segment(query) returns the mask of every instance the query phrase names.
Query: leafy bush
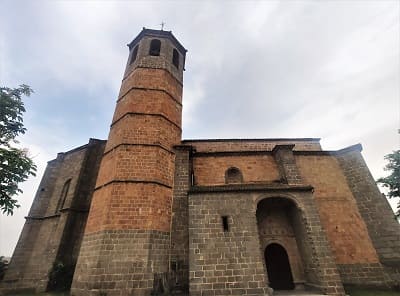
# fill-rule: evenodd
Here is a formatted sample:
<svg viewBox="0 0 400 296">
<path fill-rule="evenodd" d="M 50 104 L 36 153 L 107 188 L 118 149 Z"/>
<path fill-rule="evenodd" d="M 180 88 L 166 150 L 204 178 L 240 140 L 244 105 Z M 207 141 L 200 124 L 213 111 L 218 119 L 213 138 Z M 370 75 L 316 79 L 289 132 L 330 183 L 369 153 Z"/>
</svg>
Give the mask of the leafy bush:
<svg viewBox="0 0 400 296">
<path fill-rule="evenodd" d="M 0 256 L 0 280 L 2 280 L 4 278 L 5 272 L 7 268 L 7 265 L 5 261 L 4 260 L 4 256 Z"/>
<path fill-rule="evenodd" d="M 74 270 L 74 266 L 70 265 L 67 265 L 60 261 L 55 261 L 57 262 L 54 262 L 53 266 L 49 273 L 49 280 L 47 290 L 50 291 L 66 291 L 70 289 L 73 277 Z"/>
</svg>

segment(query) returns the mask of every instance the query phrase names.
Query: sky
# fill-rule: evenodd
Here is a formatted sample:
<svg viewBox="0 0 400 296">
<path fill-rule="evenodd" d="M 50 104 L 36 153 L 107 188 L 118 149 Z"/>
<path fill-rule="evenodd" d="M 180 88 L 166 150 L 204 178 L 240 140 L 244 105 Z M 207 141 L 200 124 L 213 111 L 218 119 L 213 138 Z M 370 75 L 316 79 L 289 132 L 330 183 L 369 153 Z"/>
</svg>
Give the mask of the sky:
<svg viewBox="0 0 400 296">
<path fill-rule="evenodd" d="M 23 193 L 18 197 L 21 207 L 11 216 L 0 215 L 0 255 L 11 256 L 47 162 L 59 153 L 87 143 L 89 138 L 106 139 L 128 54 L 128 44 L 143 28 L 160 29 L 160 22 L 166 22 L 164 30 L 172 31 L 176 38 L 188 49 L 184 79 L 183 110 L 183 139 L 223 138 L 258 138 L 311 137 L 320 138 L 324 150 L 337 150 L 360 142 L 363 146 L 363 155 L 375 179 L 387 175 L 383 168 L 385 164 L 384 155 L 399 149 L 400 95 L 400 1 L 347 0 L 219 1 L 13 1 L 1 0 L 0 5 L 0 86 L 16 87 L 23 83 L 32 86 L 35 93 L 25 101 L 27 111 L 23 117 L 27 133 L 19 139 L 22 146 L 28 148 L 38 168 L 37 176 L 22 184 Z"/>
</svg>

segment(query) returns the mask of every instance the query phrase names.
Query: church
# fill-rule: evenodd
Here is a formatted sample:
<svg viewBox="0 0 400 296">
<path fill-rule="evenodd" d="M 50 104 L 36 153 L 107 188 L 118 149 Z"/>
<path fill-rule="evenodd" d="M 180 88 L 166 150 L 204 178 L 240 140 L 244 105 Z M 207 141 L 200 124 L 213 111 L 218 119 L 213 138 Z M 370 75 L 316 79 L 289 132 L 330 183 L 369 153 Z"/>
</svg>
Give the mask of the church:
<svg viewBox="0 0 400 296">
<path fill-rule="evenodd" d="M 386 199 L 380 192 L 362 156 L 360 144 L 333 151 L 322 150 L 318 138 L 224 139 L 182 140 L 182 95 L 186 50 L 170 31 L 144 29 L 129 45 L 129 54 L 107 140 L 90 139 L 87 144 L 57 155 L 56 159 L 49 161 L 5 276 L 0 283 L 0 294 L 8 295 L 20 292 L 36 293 L 68 288 L 71 296 L 238 295 L 292 295 L 305 291 L 311 295 L 345 296 L 344 286 L 355 286 L 390 288 L 400 284 L 400 227 Z"/>
</svg>

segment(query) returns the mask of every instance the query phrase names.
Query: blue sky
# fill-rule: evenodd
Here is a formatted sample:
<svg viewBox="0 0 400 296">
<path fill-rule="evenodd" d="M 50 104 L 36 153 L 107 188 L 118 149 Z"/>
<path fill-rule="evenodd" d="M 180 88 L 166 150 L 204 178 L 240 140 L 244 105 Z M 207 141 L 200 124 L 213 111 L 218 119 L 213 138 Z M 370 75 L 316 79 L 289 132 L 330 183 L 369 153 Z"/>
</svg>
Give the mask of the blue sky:
<svg viewBox="0 0 400 296">
<path fill-rule="evenodd" d="M 30 85 L 36 92 L 26 102 L 25 124 L 29 132 L 21 138 L 21 144 L 29 149 L 38 167 L 38 176 L 23 184 L 24 193 L 20 196 L 21 206 L 12 217 L 0 216 L 0 255 L 11 255 L 47 161 L 56 157 L 57 152 L 66 151 L 86 143 L 90 137 L 106 139 L 128 53 L 127 44 L 144 28 L 158 28 L 161 21 L 166 22 L 165 30 L 172 30 L 174 34 L 188 50 L 184 80 L 183 113 L 183 138 L 321 137 L 323 148 L 329 150 L 339 149 L 358 143 L 364 146 L 363 154 L 374 176 L 383 176 L 384 156 L 399 147 L 400 141 L 397 131 L 399 127 L 400 35 L 400 1 L 347 0 L 343 1 L 159 1 L 5 1 L 0 2 L 0 84 L 13 87 L 23 83 Z"/>
</svg>

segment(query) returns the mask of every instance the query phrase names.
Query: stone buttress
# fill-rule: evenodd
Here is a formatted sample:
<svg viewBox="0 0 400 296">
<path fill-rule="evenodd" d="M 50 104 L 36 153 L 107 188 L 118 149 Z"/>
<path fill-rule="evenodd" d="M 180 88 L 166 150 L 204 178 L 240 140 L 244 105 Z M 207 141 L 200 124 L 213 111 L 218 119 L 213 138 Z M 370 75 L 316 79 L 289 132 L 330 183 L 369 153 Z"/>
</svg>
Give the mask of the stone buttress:
<svg viewBox="0 0 400 296">
<path fill-rule="evenodd" d="M 4 278 L 0 283 L 0 295 L 14 295 L 18 293 L 36 293 L 54 290 L 71 284 L 72 274 L 76 264 L 91 201 L 92 194 L 106 141 L 91 138 L 87 144 L 63 153 L 59 153 L 56 159 L 49 161 L 38 189 L 33 203 L 15 249 L 10 263 Z M 49 274 L 55 264 L 64 266 L 65 274 L 54 274 L 51 281 Z"/>
<path fill-rule="evenodd" d="M 186 51 L 170 32 L 145 29 L 129 44 L 130 53 L 100 169 L 71 290 L 71 295 L 148 295 L 163 292 L 167 284 L 169 268 L 169 251 L 175 154 L 172 147 L 181 142 L 182 82 Z"/>
</svg>

